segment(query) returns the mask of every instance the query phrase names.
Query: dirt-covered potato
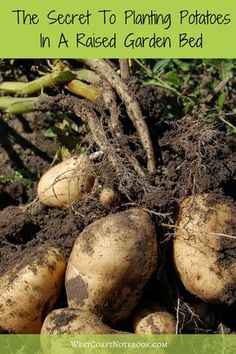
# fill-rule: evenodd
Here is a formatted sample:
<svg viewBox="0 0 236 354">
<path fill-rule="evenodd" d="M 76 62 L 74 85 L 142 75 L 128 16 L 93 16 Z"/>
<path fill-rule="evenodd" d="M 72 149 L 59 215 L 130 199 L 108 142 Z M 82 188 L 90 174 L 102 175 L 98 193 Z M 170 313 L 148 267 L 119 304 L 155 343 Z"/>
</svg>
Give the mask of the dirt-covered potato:
<svg viewBox="0 0 236 354">
<path fill-rule="evenodd" d="M 47 314 L 52 308 L 60 292 L 63 283 L 66 265 L 65 259 L 57 248 L 49 248 L 47 249 L 40 249 L 29 259 L 24 261 L 20 264 L 3 275 L 0 279 L 0 332 L 9 332 L 13 333 L 26 334 L 40 333 L 43 321 Z"/>
<path fill-rule="evenodd" d="M 39 199 L 45 205 L 53 207 L 61 207 L 72 204 L 82 198 L 87 193 L 91 192 L 94 182 L 95 176 L 91 162 L 88 156 L 83 154 L 79 156 L 75 156 L 64 161 L 48 170 L 40 179 L 37 190 Z"/>
<path fill-rule="evenodd" d="M 72 335 L 82 335 L 85 339 L 85 335 L 98 334 L 115 334 L 120 332 L 114 330 L 108 326 L 101 322 L 99 318 L 91 312 L 78 309 L 65 308 L 63 309 L 58 309 L 51 312 L 44 321 L 40 336 L 41 346 L 45 354 L 52 353 L 61 354 L 68 353 L 74 353 L 76 348 L 71 348 L 71 352 L 68 346 L 68 336 Z M 88 341 L 91 340 L 91 336 L 88 337 Z M 76 340 L 75 336 L 70 338 L 72 339 Z"/>
<path fill-rule="evenodd" d="M 203 194 L 187 198 L 181 205 L 174 237 L 174 260 L 176 268 L 183 283 L 187 290 L 201 299 L 207 302 L 214 303 L 225 303 L 232 304 L 236 299 L 236 207 L 233 201 L 229 198 L 214 194 Z"/>
<path fill-rule="evenodd" d="M 117 202 L 118 198 L 118 193 L 112 188 L 108 187 L 104 187 L 101 191 L 99 199 L 101 204 L 106 205 L 104 206 L 109 206 L 113 205 Z"/>
<path fill-rule="evenodd" d="M 148 334 L 176 334 L 176 321 L 173 315 L 172 315 L 164 309 L 158 308 L 148 308 L 141 311 L 135 316 L 134 323 L 134 329 L 135 333 L 139 335 Z"/>
<path fill-rule="evenodd" d="M 112 329 L 103 323 L 101 321 L 96 315 L 88 311 L 84 311 L 79 309 L 65 308 L 63 309 L 58 309 L 51 312 L 46 318 L 44 322 L 42 327 L 41 334 L 101 334 L 116 333 L 116 331 Z"/>
<path fill-rule="evenodd" d="M 90 310 L 103 317 L 105 322 L 113 323 L 128 316 L 136 305 L 141 295 L 144 286 L 152 274 L 156 266 L 157 258 L 157 248 L 156 233 L 149 214 L 141 209 L 135 208 L 129 210 L 110 215 L 92 223 L 80 234 L 75 243 L 68 264 L 66 275 L 66 288 L 69 307 Z"/>
</svg>

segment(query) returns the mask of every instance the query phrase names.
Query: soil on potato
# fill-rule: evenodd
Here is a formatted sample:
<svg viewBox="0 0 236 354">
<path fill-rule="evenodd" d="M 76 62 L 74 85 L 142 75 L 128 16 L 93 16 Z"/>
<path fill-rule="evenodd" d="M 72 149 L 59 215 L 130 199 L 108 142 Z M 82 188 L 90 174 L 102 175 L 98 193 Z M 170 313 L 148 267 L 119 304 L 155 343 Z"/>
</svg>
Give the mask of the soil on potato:
<svg viewBox="0 0 236 354">
<path fill-rule="evenodd" d="M 155 151 L 157 158 L 157 173 L 149 178 L 153 188 L 144 194 L 138 186 L 134 184 L 131 204 L 124 197 L 124 204 L 110 208 L 100 205 L 95 197 L 91 198 L 85 205 L 81 203 L 70 209 L 51 209 L 40 205 L 36 202 L 32 208 L 25 209 L 26 204 L 33 201 L 36 196 L 37 180 L 50 166 L 57 150 L 57 145 L 53 139 L 49 139 L 44 136 L 44 132 L 49 126 L 54 124 L 54 115 L 44 113 L 32 113 L 10 118 L 1 113 L 0 126 L 0 176 L 10 176 L 9 179 L 0 178 L 0 237 L 0 276 L 23 260 L 25 261 L 38 246 L 47 245 L 58 246 L 68 258 L 75 239 L 84 228 L 93 221 L 112 212 L 125 209 L 134 203 L 159 213 L 168 214 L 161 217 L 154 217 L 158 223 L 158 236 L 163 243 L 160 247 L 161 253 L 160 257 L 163 262 L 162 271 L 169 280 L 165 285 L 166 280 L 158 273 L 155 277 L 161 285 L 161 291 L 152 288 L 152 299 L 156 297 L 169 303 L 170 309 L 174 313 L 176 304 L 176 296 L 175 289 L 176 279 L 168 265 L 171 252 L 171 244 L 163 241 L 171 237 L 173 229 L 160 225 L 160 222 L 167 224 L 173 223 L 180 201 L 190 194 L 212 191 L 225 194 L 235 199 L 236 195 L 236 142 L 234 138 L 227 138 L 220 128 L 195 114 L 191 117 L 177 118 L 166 122 L 163 117 L 163 108 L 166 98 L 164 94 L 159 88 L 143 86 L 134 78 L 129 84 L 130 90 L 134 93 L 138 100 L 150 129 Z M 103 166 L 100 170 L 100 180 L 105 184 L 114 179 L 113 172 Z M 179 288 L 190 302 L 197 301 L 178 284 Z M 126 125 L 127 132 L 133 137 L 133 126 Z M 12 180 L 15 171 L 19 171 L 22 178 Z M 153 285 L 148 285 L 145 293 L 147 298 Z M 32 182 L 28 186 L 26 180 L 28 175 Z M 61 297 L 59 302 L 65 305 L 65 299 Z M 121 107 L 121 111 L 125 118 L 125 110 Z M 173 286 L 169 289 L 169 283 L 173 280 Z M 122 328 L 130 328 L 125 323 Z M 220 313 L 219 307 L 215 312 Z"/>
</svg>

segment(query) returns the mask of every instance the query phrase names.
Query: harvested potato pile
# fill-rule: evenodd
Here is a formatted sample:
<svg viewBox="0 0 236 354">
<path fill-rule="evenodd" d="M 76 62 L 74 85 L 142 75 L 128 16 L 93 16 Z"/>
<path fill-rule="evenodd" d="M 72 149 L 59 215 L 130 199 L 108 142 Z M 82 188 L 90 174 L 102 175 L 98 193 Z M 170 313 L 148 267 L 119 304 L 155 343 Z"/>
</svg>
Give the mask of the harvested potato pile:
<svg viewBox="0 0 236 354">
<path fill-rule="evenodd" d="M 201 299 L 207 302 L 232 304 L 236 299 L 236 246 L 235 242 L 236 220 L 236 204 L 229 198 L 208 194 L 203 194 L 190 197 L 185 200 L 181 205 L 174 237 L 174 259 L 176 268 L 183 283 L 187 290 Z"/>
<path fill-rule="evenodd" d="M 215 64 L 197 60 L 115 60 L 91 59 L 69 60 L 47 60 L 18 62 L 1 60 L 0 85 L 0 141 L 0 314 L 0 333 L 32 333 L 53 334 L 128 333 L 145 334 L 192 333 L 232 333 L 236 330 L 236 145 L 233 110 L 236 93 L 234 83 L 233 62 Z M 140 80 L 132 76 L 139 72 Z"/>
<path fill-rule="evenodd" d="M 131 316 L 135 308 L 139 303 L 146 285 L 151 279 L 157 267 L 158 251 L 156 230 L 149 213 L 141 208 L 132 208 L 125 211 L 115 213 L 99 219 L 88 226 L 78 235 L 66 266 L 65 259 L 57 248 L 39 249 L 36 258 L 12 269 L 0 278 L 0 306 L 2 310 L 0 317 L 0 331 L 16 333 L 57 333 L 85 334 L 94 333 L 118 333 L 114 328 L 115 324 Z M 232 303 L 235 299 L 236 263 L 234 235 L 236 222 L 236 207 L 232 200 L 221 195 L 208 194 L 190 196 L 181 204 L 176 225 L 173 245 L 175 266 L 181 280 L 188 291 L 204 301 L 212 303 Z M 174 333 L 178 330 L 175 317 L 156 302 L 155 306 L 143 310 L 135 315 L 134 332 L 138 334 L 163 334 Z M 65 285 L 69 307 L 52 311 L 54 305 L 62 287 L 65 273 Z M 182 326 L 187 331 L 192 325 L 191 318 L 187 326 Z M 200 324 L 205 319 L 200 310 L 201 315 Z M 202 303 L 201 308 L 205 309 L 206 304 Z M 48 314 L 47 318 L 43 324 L 44 317 Z M 10 305 L 4 309 L 5 303 Z"/>
</svg>

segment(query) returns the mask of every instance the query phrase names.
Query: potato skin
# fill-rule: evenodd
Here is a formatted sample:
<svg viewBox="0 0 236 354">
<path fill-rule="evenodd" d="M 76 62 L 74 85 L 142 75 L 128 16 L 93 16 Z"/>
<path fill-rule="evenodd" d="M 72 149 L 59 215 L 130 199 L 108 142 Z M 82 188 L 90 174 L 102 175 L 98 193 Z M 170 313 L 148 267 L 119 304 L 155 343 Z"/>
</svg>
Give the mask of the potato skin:
<svg viewBox="0 0 236 354">
<path fill-rule="evenodd" d="M 157 259 L 157 248 L 156 233 L 149 214 L 141 209 L 134 208 L 127 211 L 117 213 L 103 218 L 91 224 L 80 234 L 75 243 L 69 259 L 66 275 L 66 288 L 69 307 L 90 310 L 103 317 L 105 322 L 114 323 L 128 316 L 136 305 L 141 295 L 144 286 L 149 279 L 156 267 Z"/>
<path fill-rule="evenodd" d="M 69 205 L 77 201 L 87 193 L 91 191 L 93 187 L 95 176 L 91 162 L 87 155 L 81 155 L 72 157 L 62 162 L 48 170 L 41 178 L 38 184 L 37 192 L 40 202 L 51 207 L 61 207 Z"/>
<path fill-rule="evenodd" d="M 105 206 L 109 206 L 113 205 L 117 202 L 118 198 L 118 193 L 112 188 L 108 187 L 104 187 L 101 192 L 100 195 L 99 199 L 101 204 L 103 204 Z"/>
<path fill-rule="evenodd" d="M 51 312 L 46 318 L 44 322 L 42 327 L 41 334 L 105 334 L 118 333 L 106 325 L 94 314 L 88 311 L 84 311 L 79 309 L 65 308 L 63 309 L 58 309 Z"/>
<path fill-rule="evenodd" d="M 176 332 L 176 321 L 173 315 L 170 314 L 170 313 L 163 309 L 147 309 L 142 311 L 135 317 L 134 326 L 135 334 L 141 335 L 146 334 L 175 334 Z"/>
<path fill-rule="evenodd" d="M 39 334 L 44 318 L 54 305 L 62 287 L 63 283 L 66 266 L 65 260 L 58 249 L 52 247 L 48 249 L 40 249 L 31 263 L 19 265 L 6 273 L 0 278 L 0 332 L 7 331 L 19 334 Z"/>
<path fill-rule="evenodd" d="M 193 196 L 186 199 L 181 205 L 174 237 L 174 260 L 177 271 L 186 289 L 204 301 L 212 303 L 225 303 L 232 304 L 236 299 L 236 243 L 234 238 L 224 237 L 216 234 L 236 235 L 236 207 L 232 200 L 212 193 Z"/>
<path fill-rule="evenodd" d="M 83 311 L 79 309 L 65 308 L 63 309 L 58 309 L 51 312 L 46 318 L 43 325 L 40 336 L 41 346 L 45 354 L 52 353 L 61 354 L 68 353 L 68 336 L 72 335 L 71 339 L 77 340 L 79 338 L 73 335 L 110 334 L 115 334 L 120 332 L 114 330 L 103 323 L 101 321 L 97 316 L 92 313 L 88 311 Z M 71 348 L 72 352 L 75 352 L 75 348 Z M 82 351 L 80 349 L 79 352 L 83 352 L 83 348 Z M 84 352 L 87 352 L 86 348 Z"/>
</svg>

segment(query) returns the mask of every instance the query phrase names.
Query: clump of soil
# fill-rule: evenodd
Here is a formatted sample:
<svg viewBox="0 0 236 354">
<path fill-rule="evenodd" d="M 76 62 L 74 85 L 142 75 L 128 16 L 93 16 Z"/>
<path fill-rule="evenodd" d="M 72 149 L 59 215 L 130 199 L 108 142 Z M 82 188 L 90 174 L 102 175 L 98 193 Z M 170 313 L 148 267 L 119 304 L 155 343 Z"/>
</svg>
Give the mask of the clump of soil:
<svg viewBox="0 0 236 354">
<path fill-rule="evenodd" d="M 175 212 L 180 202 L 189 195 L 206 192 L 212 192 L 221 193 L 226 190 L 228 195 L 234 197 L 233 191 L 229 186 L 236 182 L 236 157 L 231 147 L 227 144 L 225 136 L 215 125 L 211 123 L 205 118 L 186 117 L 170 122 L 163 130 L 159 137 L 158 129 L 156 133 L 160 148 L 160 160 L 151 190 L 144 193 L 140 203 L 148 208 L 164 212 Z"/>
<path fill-rule="evenodd" d="M 39 246 L 52 246 L 60 248 L 66 257 L 68 257 L 75 239 L 82 230 L 83 228 L 83 220 L 80 216 L 71 211 L 48 209 L 44 208 L 38 215 L 28 215 L 18 208 L 12 206 L 4 209 L 0 214 L 0 228 L 1 232 L 0 239 L 0 275 L 15 265 L 28 254 L 29 250 Z"/>
<path fill-rule="evenodd" d="M 55 142 L 44 137 L 44 132 L 52 123 L 53 119 L 52 115 L 35 112 L 21 116 L 15 116 L 13 119 L 6 114 L 2 114 L 0 121 L 0 133 L 1 137 L 0 146 L 0 211 L 7 206 L 25 204 L 30 201 L 35 197 L 35 185 L 31 182 L 37 181 L 40 175 L 47 169 L 53 158 L 57 150 Z"/>
</svg>

